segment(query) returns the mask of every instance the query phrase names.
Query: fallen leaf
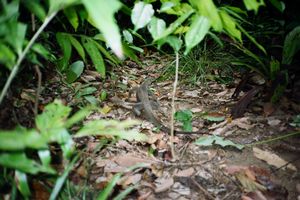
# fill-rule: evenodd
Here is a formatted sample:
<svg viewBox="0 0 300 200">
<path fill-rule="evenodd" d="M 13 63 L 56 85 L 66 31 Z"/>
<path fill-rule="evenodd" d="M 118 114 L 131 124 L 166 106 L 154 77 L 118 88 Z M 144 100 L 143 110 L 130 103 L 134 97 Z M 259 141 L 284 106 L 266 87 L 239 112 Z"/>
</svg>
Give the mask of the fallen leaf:
<svg viewBox="0 0 300 200">
<path fill-rule="evenodd" d="M 254 156 L 257 157 L 259 159 L 263 160 L 269 164 L 270 165 L 272 165 L 278 168 L 282 167 L 286 165 L 286 167 L 294 171 L 297 171 L 297 169 L 294 165 L 290 163 L 288 165 L 288 162 L 281 158 L 277 155 L 268 151 L 265 151 L 255 147 L 253 148 Z"/>
<path fill-rule="evenodd" d="M 268 123 L 267 121 L 268 125 L 273 126 L 278 126 L 281 122 L 281 120 L 277 119 L 268 119 Z"/>
<path fill-rule="evenodd" d="M 160 178 L 156 179 L 156 181 L 155 185 L 156 185 L 155 193 L 159 193 L 164 192 L 171 188 L 174 183 L 174 179 L 172 178 Z"/>
<path fill-rule="evenodd" d="M 190 167 L 190 168 L 184 170 L 178 171 L 175 175 L 175 176 L 182 177 L 189 177 L 193 175 L 195 171 L 194 168 Z"/>
<path fill-rule="evenodd" d="M 123 177 L 120 181 L 120 185 L 121 184 L 123 188 L 125 188 L 129 185 L 131 184 L 134 185 L 136 184 L 141 180 L 142 176 L 141 174 L 136 174 L 132 175 Z"/>
<path fill-rule="evenodd" d="M 263 108 L 264 112 L 264 115 L 267 116 L 271 115 L 275 110 L 275 109 L 272 103 L 268 102 L 266 103 L 265 103 L 263 107 L 264 109 Z"/>
<path fill-rule="evenodd" d="M 149 168 L 150 166 L 150 165 L 155 163 L 157 162 L 150 158 L 140 158 L 130 154 L 126 154 L 126 155 L 117 156 L 112 159 L 120 166 L 125 167 L 129 167 L 134 166 L 134 165 L 143 163 L 145 164 L 149 164 Z"/>
</svg>

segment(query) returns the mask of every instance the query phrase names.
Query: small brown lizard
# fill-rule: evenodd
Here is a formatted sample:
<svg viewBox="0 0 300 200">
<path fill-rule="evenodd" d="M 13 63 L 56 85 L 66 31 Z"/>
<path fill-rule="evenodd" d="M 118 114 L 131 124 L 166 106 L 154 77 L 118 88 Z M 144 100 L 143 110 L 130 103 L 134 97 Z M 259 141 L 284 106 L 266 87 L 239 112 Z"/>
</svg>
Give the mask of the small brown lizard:
<svg viewBox="0 0 300 200">
<path fill-rule="evenodd" d="M 167 127 L 165 126 L 154 116 L 153 111 L 152 104 L 149 98 L 148 89 L 151 82 L 150 78 L 149 80 L 148 78 L 147 80 L 143 82 L 139 88 L 137 88 L 136 93 L 138 103 L 142 102 L 142 111 L 144 115 L 144 118 L 152 123 L 163 131 L 169 133 L 172 131 Z M 180 131 L 174 130 L 174 134 L 204 134 L 207 132 L 205 131 L 198 131 L 192 132 Z M 139 108 L 135 107 L 134 109 L 135 113 L 137 109 L 140 113 Z"/>
</svg>

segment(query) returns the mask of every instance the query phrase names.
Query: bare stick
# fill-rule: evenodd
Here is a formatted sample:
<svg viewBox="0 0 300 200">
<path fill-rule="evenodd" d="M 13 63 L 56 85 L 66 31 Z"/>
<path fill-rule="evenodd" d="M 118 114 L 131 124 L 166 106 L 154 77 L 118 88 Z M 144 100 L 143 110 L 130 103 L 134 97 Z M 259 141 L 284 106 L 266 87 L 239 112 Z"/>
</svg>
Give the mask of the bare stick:
<svg viewBox="0 0 300 200">
<path fill-rule="evenodd" d="M 42 75 L 38 65 L 33 66 L 35 67 L 35 70 L 37 74 L 38 80 L 37 88 L 36 91 L 36 95 L 34 107 L 34 113 L 36 117 L 38 113 L 39 98 L 41 90 L 41 85 Z"/>
<path fill-rule="evenodd" d="M 5 84 L 0 96 L 0 104 L 1 104 L 6 94 L 8 89 L 10 86 L 12 81 L 15 77 L 19 69 L 21 63 L 32 46 L 38 37 L 44 29 L 53 18 L 56 14 L 58 12 L 53 12 L 53 13 L 46 17 L 45 20 L 41 26 L 33 36 L 21 54 L 20 54 L 16 63 L 13 67 L 8 79 Z"/>
<path fill-rule="evenodd" d="M 178 77 L 179 59 L 179 55 L 177 51 L 176 53 L 176 57 L 175 74 L 175 78 L 173 86 L 172 100 L 171 105 L 171 119 L 170 123 L 171 137 L 171 142 L 170 147 L 171 145 L 171 151 L 173 159 L 177 159 L 177 157 L 175 153 L 174 144 L 174 123 L 175 105 L 175 100 L 177 85 L 178 81 Z"/>
</svg>

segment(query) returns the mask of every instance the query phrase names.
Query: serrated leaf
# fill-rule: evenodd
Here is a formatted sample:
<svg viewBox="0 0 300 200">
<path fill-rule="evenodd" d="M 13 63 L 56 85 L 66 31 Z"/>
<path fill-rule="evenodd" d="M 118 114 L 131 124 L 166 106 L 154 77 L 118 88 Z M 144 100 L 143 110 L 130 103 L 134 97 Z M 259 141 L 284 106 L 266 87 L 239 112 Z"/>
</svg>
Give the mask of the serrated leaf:
<svg viewBox="0 0 300 200">
<path fill-rule="evenodd" d="M 153 39 L 156 40 L 160 35 L 164 32 L 166 28 L 166 24 L 164 20 L 154 17 L 152 17 L 152 18 L 149 25 L 148 24 L 148 29 Z"/>
<path fill-rule="evenodd" d="M 134 25 L 134 31 L 136 31 L 141 28 L 145 27 L 150 21 L 154 13 L 154 10 L 151 4 L 147 4 L 141 1 L 137 3 L 136 3 L 133 8 L 131 16 L 131 20 Z"/>
<path fill-rule="evenodd" d="M 68 83 L 72 83 L 73 82 L 78 78 L 79 78 L 82 73 L 84 68 L 84 64 L 83 61 L 77 61 L 73 63 L 72 63 L 68 70 L 66 72 L 66 79 Z"/>
<path fill-rule="evenodd" d="M 97 28 L 102 32 L 107 43 L 111 48 L 116 55 L 120 58 L 124 57 L 123 56 L 122 46 L 121 41 L 121 37 L 118 26 L 115 21 L 114 14 L 121 8 L 121 4 L 119 1 L 115 0 L 106 1 L 92 0 L 84 0 L 82 2 L 86 8 L 89 14 Z"/>
<path fill-rule="evenodd" d="M 218 11 L 217 7 L 215 5 L 212 0 L 190 0 L 191 4 L 195 6 L 196 7 L 198 12 L 196 12 L 200 15 L 208 18 L 214 30 L 218 32 L 222 31 L 222 22 L 220 17 Z"/>
<path fill-rule="evenodd" d="M 93 63 L 95 68 L 103 78 L 105 77 L 106 73 L 105 65 L 101 54 L 100 53 L 95 43 L 96 43 L 95 41 L 89 38 L 83 38 L 83 40 L 82 42 L 85 49 L 91 59 Z"/>
<path fill-rule="evenodd" d="M 210 28 L 210 23 L 209 19 L 203 16 L 196 15 L 193 19 L 191 26 L 187 33 L 186 32 L 185 39 L 186 49 L 184 53 L 186 56 L 192 48 L 202 41 L 205 36 L 208 32 Z"/>
</svg>

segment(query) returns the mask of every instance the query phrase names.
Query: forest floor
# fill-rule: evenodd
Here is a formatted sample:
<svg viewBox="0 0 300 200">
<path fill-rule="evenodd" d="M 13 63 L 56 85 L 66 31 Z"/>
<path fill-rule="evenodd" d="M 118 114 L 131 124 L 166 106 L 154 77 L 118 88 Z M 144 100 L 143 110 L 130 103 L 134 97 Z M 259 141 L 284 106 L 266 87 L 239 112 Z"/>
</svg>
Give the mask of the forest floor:
<svg viewBox="0 0 300 200">
<path fill-rule="evenodd" d="M 230 115 L 230 111 L 237 101 L 231 98 L 236 85 L 230 87 L 213 81 L 191 85 L 184 84 L 179 82 L 175 100 L 176 110 L 190 110 L 193 114 L 192 125 L 194 131 L 204 129 L 208 132 L 204 135 L 175 135 L 174 142 L 177 159 L 172 158 L 170 147 L 171 137 L 166 133 L 156 129 L 149 121 L 135 116 L 131 110 L 116 105 L 110 100 L 114 95 L 127 102 L 136 100 L 134 96 L 129 96 L 130 89 L 140 85 L 147 77 L 158 78 L 165 65 L 164 58 L 158 58 L 154 56 L 143 57 L 142 66 L 128 61 L 120 68 L 114 69 L 114 77 L 102 84 L 96 72 L 87 70 L 79 81 L 85 84 L 92 85 L 99 89 L 98 94 L 105 89 L 108 94 L 108 99 L 101 103 L 103 112 L 94 113 L 86 119 L 139 119 L 141 124 L 133 128 L 147 135 L 149 139 L 145 142 L 118 140 L 114 142 L 104 142 L 105 138 L 93 137 L 88 137 L 76 140 L 78 148 L 83 152 L 80 160 L 71 174 L 70 179 L 76 185 L 87 186 L 98 192 L 104 188 L 117 172 L 125 172 L 127 168 L 144 162 L 144 165 L 124 174 L 114 191 L 113 196 L 133 186 L 133 191 L 124 199 L 181 199 L 298 199 L 300 194 L 300 161 L 299 157 L 300 143 L 299 135 L 270 141 L 268 140 L 298 131 L 290 125 L 292 118 L 300 112 L 300 105 L 283 96 L 276 106 L 263 101 L 262 96 L 257 96 L 248 107 L 243 117 L 232 119 Z M 51 101 L 55 98 L 60 98 L 70 105 L 78 105 L 83 99 L 79 97 L 75 98 L 56 76 L 46 76 L 44 89 L 40 98 L 41 106 Z M 173 81 L 157 81 L 150 86 L 160 105 L 159 110 L 155 112 L 158 119 L 165 125 L 169 127 Z M 28 111 L 24 108 L 29 103 L 23 103 L 19 108 L 14 108 L 14 118 L 18 118 L 18 122 L 25 124 Z M 206 136 L 206 140 L 211 135 L 219 136 L 214 139 L 225 139 L 220 142 L 223 146 L 216 144 L 205 146 L 195 143 L 197 139 Z M 18 102 L 30 101 L 30 92 L 33 88 L 24 88 Z M 175 122 L 175 130 L 181 129 L 181 123 Z M 243 149 L 238 149 L 236 144 L 245 145 Z M 12 116 L 2 110 L 1 115 Z M 261 144 L 249 145 L 262 141 L 268 141 Z M 240 82 L 237 77 L 235 83 Z M 219 120 L 210 120 L 215 117 Z"/>
</svg>

